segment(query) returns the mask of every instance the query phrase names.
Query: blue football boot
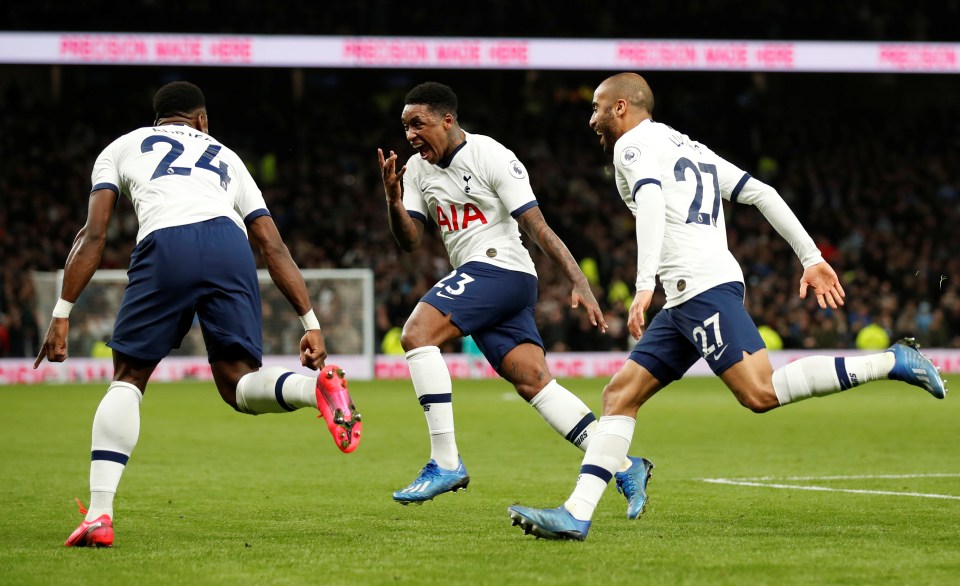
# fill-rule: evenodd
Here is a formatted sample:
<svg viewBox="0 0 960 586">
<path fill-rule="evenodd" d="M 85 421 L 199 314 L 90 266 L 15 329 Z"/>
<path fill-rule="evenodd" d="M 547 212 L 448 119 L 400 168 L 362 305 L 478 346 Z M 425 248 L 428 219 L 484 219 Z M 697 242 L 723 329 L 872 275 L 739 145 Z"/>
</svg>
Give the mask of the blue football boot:
<svg viewBox="0 0 960 586">
<path fill-rule="evenodd" d="M 900 339 L 885 352 L 892 352 L 895 358 L 895 365 L 888 375 L 889 379 L 905 382 L 922 388 L 938 399 L 945 399 L 947 390 L 938 368 L 928 359 L 919 352 L 920 345 L 911 337 Z"/>
<path fill-rule="evenodd" d="M 412 503 L 421 504 L 443 493 L 467 488 L 470 479 L 461 458 L 458 463 L 458 467 L 454 470 L 443 469 L 432 458 L 421 470 L 418 476 L 409 486 L 393 493 L 393 499 L 404 506 Z"/>
<path fill-rule="evenodd" d="M 625 471 L 616 473 L 615 477 L 617 491 L 624 495 L 628 501 L 627 518 L 636 520 L 643 513 L 647 502 L 646 487 L 652 475 L 653 464 L 645 458 L 627 457 L 633 465 Z"/>
<path fill-rule="evenodd" d="M 532 534 L 539 538 L 562 540 L 575 540 L 582 541 L 586 539 L 592 521 L 580 521 L 573 517 L 564 506 L 553 509 L 538 509 L 516 505 L 508 507 L 508 511 L 514 526 L 519 525 L 523 530 L 525 534 Z"/>
</svg>

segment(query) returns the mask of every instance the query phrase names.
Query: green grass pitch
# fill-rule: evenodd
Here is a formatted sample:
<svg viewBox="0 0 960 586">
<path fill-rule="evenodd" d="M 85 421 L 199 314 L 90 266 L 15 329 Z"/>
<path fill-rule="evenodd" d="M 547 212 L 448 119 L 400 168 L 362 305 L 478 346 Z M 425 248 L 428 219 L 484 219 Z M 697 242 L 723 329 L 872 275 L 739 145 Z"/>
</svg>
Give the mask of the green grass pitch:
<svg viewBox="0 0 960 586">
<path fill-rule="evenodd" d="M 468 491 L 442 496 L 422 506 L 402 507 L 391 501 L 391 492 L 411 481 L 430 454 L 424 419 L 409 381 L 351 382 L 351 391 L 364 416 L 365 438 L 355 454 L 340 454 L 322 422 L 310 411 L 254 417 L 237 414 L 221 402 L 212 383 L 153 384 L 143 402 L 141 436 L 116 498 L 116 546 L 106 550 L 69 549 L 61 544 L 81 519 L 72 498 L 88 499 L 90 425 L 105 384 L 0 387 L 0 584 L 912 584 L 960 584 L 960 450 L 956 449 L 960 402 L 934 400 L 921 390 L 890 382 L 875 383 L 835 397 L 813 400 L 759 416 L 742 408 L 716 378 L 690 379 L 672 385 L 643 407 L 631 451 L 655 462 L 648 510 L 638 522 L 624 519 L 625 502 L 611 485 L 600 505 L 586 543 L 538 541 L 510 526 L 507 505 L 556 506 L 567 497 L 575 481 L 582 453 L 561 439 L 501 381 L 454 381 L 454 405 L 460 450 L 473 480 Z M 604 380 L 566 380 L 565 384 L 597 409 Z M 704 478 L 756 479 L 765 486 L 705 483 Z M 830 489 L 777 488 L 773 485 Z"/>
</svg>

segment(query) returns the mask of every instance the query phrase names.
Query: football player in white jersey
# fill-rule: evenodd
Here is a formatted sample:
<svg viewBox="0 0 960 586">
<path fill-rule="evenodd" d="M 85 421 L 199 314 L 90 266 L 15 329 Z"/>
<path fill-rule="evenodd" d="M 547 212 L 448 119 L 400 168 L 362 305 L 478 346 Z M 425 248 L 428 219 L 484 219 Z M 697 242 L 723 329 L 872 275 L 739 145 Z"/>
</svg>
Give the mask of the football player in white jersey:
<svg viewBox="0 0 960 586">
<path fill-rule="evenodd" d="M 798 291 L 802 300 L 812 288 L 821 308 L 842 306 L 845 293 L 835 273 L 777 191 L 724 160 L 702 144 L 652 119 L 654 97 L 644 78 L 631 72 L 606 78 L 595 90 L 589 127 L 598 134 L 603 151 L 613 155 L 617 188 L 635 218 L 638 252 L 636 295 L 629 311 L 628 330 L 639 340 L 629 358 L 603 390 L 603 413 L 592 442 L 586 452 L 574 492 L 561 507 L 546 510 L 512 505 L 508 513 L 525 531 L 541 537 L 580 540 L 586 538 L 594 511 L 614 469 L 630 447 L 639 407 L 662 388 L 681 377 L 701 356 L 744 406 L 759 414 L 807 398 L 829 395 L 873 380 L 893 378 L 922 388 L 937 398 L 944 399 L 946 390 L 937 368 L 920 353 L 913 339 L 900 340 L 884 353 L 855 357 L 814 356 L 800 359 L 774 371 L 764 344 L 744 305 L 744 275 L 727 246 L 721 199 L 755 206 L 796 252 L 804 268 Z M 644 316 L 652 300 L 657 275 L 666 293 L 666 304 L 648 325 Z"/>
<path fill-rule="evenodd" d="M 280 237 L 258 187 L 237 155 L 210 135 L 204 97 L 199 87 L 187 82 L 173 82 L 162 87 L 154 96 L 155 124 L 123 135 L 105 148 L 95 163 L 86 224 L 79 233 L 66 261 L 61 295 L 34 368 L 45 358 L 58 363 L 66 360 L 70 310 L 99 266 L 111 215 L 122 194 L 131 198 L 139 223 L 138 243 L 132 254 L 127 283 L 109 346 L 113 349 L 114 377 L 94 417 L 90 475 L 91 501 L 84 520 L 64 545 L 110 547 L 113 542 L 114 496 L 122 474 L 139 436 L 141 400 L 152 372 L 163 357 L 180 344 L 196 316 L 200 323 L 214 380 L 223 400 L 240 412 L 252 414 L 289 412 L 303 407 L 324 408 L 317 403 L 333 396 L 341 403 L 351 403 L 339 383 L 343 374 L 329 364 L 316 379 L 275 367 L 262 368 L 261 311 L 258 280 L 251 244 L 257 248 L 275 283 L 301 317 L 305 330 L 300 344 L 302 364 L 314 370 L 325 366 L 325 343 L 302 276 Z M 354 411 L 345 413 L 352 432 L 359 432 Z M 360 437 L 344 446 L 334 437 L 342 451 L 352 451 Z"/>
<path fill-rule="evenodd" d="M 594 326 L 606 331 L 603 315 L 586 279 L 570 252 L 546 223 L 531 188 L 525 167 L 511 151 L 490 137 L 464 132 L 457 120 L 457 95 L 443 83 L 427 82 L 410 90 L 401 116 L 407 140 L 417 152 L 397 171 L 397 154 L 378 151 L 391 229 L 403 251 L 419 247 L 427 221 L 433 221 L 439 228 L 454 270 L 423 296 L 405 324 L 401 337 L 415 391 L 425 413 L 431 440 L 431 459 L 412 483 L 392 496 L 399 504 L 419 503 L 467 486 L 470 479 L 456 446 L 452 405 L 452 381 L 438 346 L 470 334 L 494 369 L 516 389 L 560 435 L 583 450 L 589 445 L 597 419 L 586 405 L 552 378 L 546 363 L 543 343 L 533 320 L 538 283 L 532 258 L 522 244 L 519 228 L 562 270 L 573 287 L 571 307 L 583 306 Z M 635 518 L 644 509 L 646 484 L 652 464 L 644 459 L 624 456 L 616 467 L 618 483 L 628 500 L 628 516 Z"/>
</svg>

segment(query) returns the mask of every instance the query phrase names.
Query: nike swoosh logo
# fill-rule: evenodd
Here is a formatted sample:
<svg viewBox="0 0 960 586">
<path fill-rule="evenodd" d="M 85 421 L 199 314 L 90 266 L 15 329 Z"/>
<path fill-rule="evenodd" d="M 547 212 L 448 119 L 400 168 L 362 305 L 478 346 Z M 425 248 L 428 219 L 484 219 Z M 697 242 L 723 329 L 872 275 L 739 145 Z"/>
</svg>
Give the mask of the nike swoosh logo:
<svg viewBox="0 0 960 586">
<path fill-rule="evenodd" d="M 722 350 L 721 350 L 715 354 L 711 357 L 715 360 L 719 360 L 722 355 L 726 350 L 726 349 L 730 347 L 724 346 Z"/>
<path fill-rule="evenodd" d="M 449 299 L 453 299 L 452 297 L 439 292 L 436 293 L 437 296 Z"/>
</svg>

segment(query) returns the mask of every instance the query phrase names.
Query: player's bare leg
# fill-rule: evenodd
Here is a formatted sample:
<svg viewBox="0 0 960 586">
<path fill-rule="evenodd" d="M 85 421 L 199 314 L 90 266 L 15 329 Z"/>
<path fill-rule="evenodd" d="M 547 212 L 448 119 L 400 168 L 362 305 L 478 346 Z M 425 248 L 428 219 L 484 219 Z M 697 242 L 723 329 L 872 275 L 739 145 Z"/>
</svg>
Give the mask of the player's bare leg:
<svg viewBox="0 0 960 586">
<path fill-rule="evenodd" d="M 408 352 L 424 346 L 440 346 L 452 340 L 462 337 L 464 333 L 453 323 L 451 315 L 445 315 L 432 305 L 424 302 L 419 302 L 405 323 L 401 336 L 401 344 L 404 350 Z"/>
<path fill-rule="evenodd" d="M 243 377 L 260 369 L 260 364 L 256 359 L 250 356 L 245 356 L 234 360 L 218 360 L 211 363 L 212 375 L 218 391 L 224 401 L 235 409 L 239 410 L 237 400 L 238 385 Z"/>
<path fill-rule="evenodd" d="M 530 342 L 520 344 L 505 355 L 499 370 L 499 374 L 514 386 L 518 394 L 530 403 L 538 393 L 554 380 L 547 365 L 543 348 Z"/>
<path fill-rule="evenodd" d="M 627 360 L 603 390 L 603 416 L 614 415 L 636 418 L 639 408 L 662 388 L 661 384 L 649 371 L 632 360 Z"/>
<path fill-rule="evenodd" d="M 762 349 L 752 354 L 743 353 L 743 360 L 735 364 L 720 375 L 721 379 L 736 397 L 740 404 L 756 413 L 762 413 L 775 408 L 780 405 L 773 387 L 773 369 L 766 349 Z"/>
</svg>

